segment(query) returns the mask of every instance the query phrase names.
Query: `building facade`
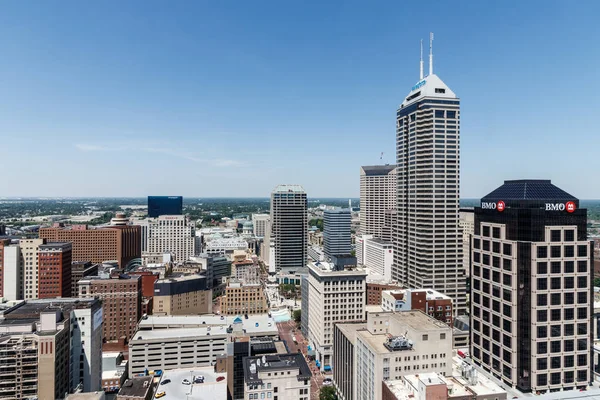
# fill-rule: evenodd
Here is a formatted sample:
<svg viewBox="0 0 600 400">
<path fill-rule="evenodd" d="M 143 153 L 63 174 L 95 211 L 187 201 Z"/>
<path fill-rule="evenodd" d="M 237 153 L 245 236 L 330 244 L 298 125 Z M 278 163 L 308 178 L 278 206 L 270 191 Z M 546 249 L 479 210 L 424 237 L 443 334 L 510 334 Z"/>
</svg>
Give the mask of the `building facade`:
<svg viewBox="0 0 600 400">
<path fill-rule="evenodd" d="M 102 279 L 98 277 L 90 277 L 81 279 L 78 283 L 80 298 L 97 298 L 102 300 L 103 316 L 103 337 L 105 344 L 104 348 L 108 349 L 114 346 L 117 349 L 123 349 L 134 333 L 141 316 L 141 281 L 139 276 L 133 276 L 114 274 L 108 279 Z"/>
<path fill-rule="evenodd" d="M 225 294 L 221 299 L 221 314 L 233 316 L 235 315 L 254 314 L 265 314 L 268 310 L 267 301 L 261 284 L 257 283 L 246 283 L 235 280 L 231 280 L 225 289 Z"/>
<path fill-rule="evenodd" d="M 252 216 L 253 228 L 253 232 L 256 237 L 264 238 L 266 235 L 270 218 L 270 214 L 253 214 Z"/>
<path fill-rule="evenodd" d="M 2 264 L 3 262 L 1 273 L 3 275 L 0 281 L 2 284 L 0 290 L 0 298 L 2 297 L 9 300 L 16 300 L 23 299 L 23 266 L 24 262 L 19 244 L 0 246 L 1 251 L 3 248 Z"/>
<path fill-rule="evenodd" d="M 212 290 L 207 288 L 207 280 L 206 276 L 196 275 L 186 275 L 182 276 L 172 277 L 157 280 L 154 284 L 153 311 L 153 315 L 179 315 L 202 314 L 212 313 Z"/>
<path fill-rule="evenodd" d="M 270 240 L 274 249 L 274 258 L 269 260 L 277 271 L 292 272 L 306 267 L 307 259 L 308 229 L 307 204 L 307 194 L 300 185 L 278 185 L 271 195 L 271 225 Z"/>
<path fill-rule="evenodd" d="M 397 189 L 397 174 L 395 165 L 377 165 L 375 166 L 363 166 L 360 170 L 360 233 L 363 235 L 374 235 L 375 237 L 382 238 L 386 211 L 396 209 Z"/>
<path fill-rule="evenodd" d="M 323 370 L 329 370 L 332 364 L 333 344 L 333 327 L 336 322 L 342 322 L 363 321 L 364 315 L 366 280 L 367 273 L 359 268 L 350 270 L 336 271 L 327 263 L 311 264 L 309 266 L 309 275 L 308 282 L 309 286 L 308 323 L 308 340 L 315 352 L 315 356 Z"/>
<path fill-rule="evenodd" d="M 338 255 L 348 255 L 352 252 L 351 239 L 351 213 L 349 209 L 344 209 L 339 208 L 335 209 L 326 209 L 323 214 L 324 219 L 323 224 L 323 238 L 324 252 L 327 258 Z"/>
<path fill-rule="evenodd" d="M 19 244 L 23 260 L 24 267 L 23 278 L 23 299 L 34 299 L 38 298 L 39 283 L 38 280 L 39 267 L 38 262 L 38 256 L 39 246 L 47 242 L 43 239 L 20 239 Z"/>
<path fill-rule="evenodd" d="M 183 196 L 148 196 L 148 218 L 157 218 L 164 215 L 183 215 Z"/>
<path fill-rule="evenodd" d="M 587 237 L 587 210 L 579 208 L 579 200 L 545 180 L 507 181 L 482 199 L 479 207 L 475 208 L 474 234 L 472 238 L 471 293 L 471 356 L 474 362 L 507 384 L 524 392 L 542 392 L 583 388 L 592 383 L 593 302 L 592 243 Z"/>
<path fill-rule="evenodd" d="M 434 289 L 452 297 L 455 303 L 455 309 L 460 314 L 466 310 L 466 284 L 462 270 L 462 233 L 459 226 L 460 151 L 460 100 L 440 78 L 434 74 L 431 66 L 429 76 L 423 78 L 414 86 L 397 111 L 396 128 L 398 194 L 396 224 L 394 231 L 394 264 L 391 276 L 408 287 Z"/>
<path fill-rule="evenodd" d="M 470 265 L 470 245 L 471 237 L 474 232 L 474 209 L 469 209 L 461 208 L 460 213 L 460 224 L 462 232 L 463 258 L 463 267 L 465 275 L 469 275 Z"/>
<path fill-rule="evenodd" d="M 396 290 L 387 290 L 382 292 L 382 299 L 381 306 L 383 311 L 389 311 L 398 312 L 414 310 L 419 310 L 436 319 L 446 323 L 451 326 L 453 322 L 452 301 L 450 297 L 429 289 L 398 289 Z"/>
<path fill-rule="evenodd" d="M 64 242 L 71 243 L 73 248 L 72 257 L 74 261 L 89 261 L 93 263 L 101 263 L 105 261 L 116 261 L 121 269 L 126 269 L 129 263 L 141 258 L 141 230 L 139 226 L 132 225 L 126 226 L 114 226 L 94 229 L 90 229 L 85 225 L 75 225 L 68 227 L 60 226 L 60 224 L 56 224 L 52 227 L 40 228 L 39 235 L 40 239 L 46 239 L 47 242 Z"/>
<path fill-rule="evenodd" d="M 97 276 L 98 272 L 98 264 L 94 264 L 88 261 L 73 261 L 71 267 L 71 278 L 72 286 L 71 297 L 76 298 L 79 296 L 78 282 L 85 277 L 93 276 Z"/>
<path fill-rule="evenodd" d="M 143 230 L 146 234 L 144 241 L 147 245 L 142 254 L 142 258 L 146 259 L 160 257 L 164 254 L 172 254 L 174 261 L 181 262 L 185 262 L 195 255 L 196 251 L 196 247 L 195 224 L 182 215 L 162 215 L 156 218 L 150 218 L 139 221 L 139 225 L 143 226 Z"/>
<path fill-rule="evenodd" d="M 71 271 L 72 255 L 72 247 L 71 243 L 49 243 L 38 246 L 38 265 L 39 289 L 38 298 L 42 299 L 46 298 L 65 297 L 70 297 L 72 293 Z"/>
</svg>

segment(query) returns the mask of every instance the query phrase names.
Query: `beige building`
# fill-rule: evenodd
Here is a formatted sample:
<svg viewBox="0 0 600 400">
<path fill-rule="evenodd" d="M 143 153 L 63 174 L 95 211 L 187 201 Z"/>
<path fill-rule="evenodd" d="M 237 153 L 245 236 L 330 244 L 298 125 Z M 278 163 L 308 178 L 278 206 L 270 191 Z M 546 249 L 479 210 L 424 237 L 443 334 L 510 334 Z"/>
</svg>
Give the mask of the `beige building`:
<svg viewBox="0 0 600 400">
<path fill-rule="evenodd" d="M 21 239 L 19 243 L 21 251 L 24 266 L 23 283 L 23 291 L 24 299 L 34 299 L 38 298 L 38 254 L 39 246 L 46 243 L 45 239 Z"/>
<path fill-rule="evenodd" d="M 309 263 L 308 294 L 308 340 L 314 349 L 316 358 L 320 362 L 321 368 L 326 369 L 331 366 L 334 340 L 333 329 L 336 322 L 364 321 L 364 309 L 366 301 L 366 272 L 359 268 L 340 271 L 334 271 L 331 264 L 324 263 Z"/>
<path fill-rule="evenodd" d="M 270 214 L 253 214 L 252 217 L 253 228 L 253 232 L 256 237 L 265 237 L 267 232 L 268 226 L 270 219 Z"/>
<path fill-rule="evenodd" d="M 221 311 L 223 315 L 263 314 L 267 312 L 268 308 L 265 294 L 261 285 L 256 283 L 249 284 L 236 280 L 230 280 L 225 290 L 225 294 L 221 299 Z"/>
<path fill-rule="evenodd" d="M 206 276 L 196 275 L 182 275 L 184 276 L 171 277 L 157 280 L 154 284 L 153 314 L 158 315 L 180 315 L 203 314 L 212 313 L 212 290 L 207 289 L 207 280 Z"/>
<path fill-rule="evenodd" d="M 448 325 L 429 316 L 420 311 L 396 312 L 382 312 L 368 313 L 366 323 L 352 324 L 336 324 L 334 346 L 334 380 L 340 394 L 340 398 L 346 400 L 379 400 L 382 396 L 381 381 L 396 379 L 409 374 L 431 372 L 437 372 L 449 377 L 452 372 L 452 329 Z"/>
<path fill-rule="evenodd" d="M 155 260 L 161 258 L 163 254 L 172 254 L 176 262 L 183 262 L 188 260 L 195 255 L 196 246 L 195 224 L 182 215 L 162 215 L 157 218 L 150 218 L 136 222 L 140 224 L 142 233 L 142 258 L 145 263 L 150 263 Z"/>
<path fill-rule="evenodd" d="M 377 165 L 375 166 L 362 166 L 360 170 L 360 233 L 363 235 L 373 235 L 378 238 L 382 238 L 384 233 L 383 229 L 385 224 L 385 214 L 387 210 L 396 209 L 396 197 L 397 175 L 395 165 Z"/>
<path fill-rule="evenodd" d="M 285 354 L 269 355 L 253 357 L 247 357 L 243 359 L 245 392 L 245 398 L 259 399 L 296 400 L 311 400 L 311 380 L 312 374 L 302 354 L 298 353 L 296 354 Z"/>
<path fill-rule="evenodd" d="M 459 223 L 462 234 L 463 258 L 463 264 L 465 275 L 469 276 L 470 272 L 469 271 L 470 267 L 469 263 L 470 255 L 470 238 L 474 233 L 474 209 L 461 209 Z"/>
</svg>

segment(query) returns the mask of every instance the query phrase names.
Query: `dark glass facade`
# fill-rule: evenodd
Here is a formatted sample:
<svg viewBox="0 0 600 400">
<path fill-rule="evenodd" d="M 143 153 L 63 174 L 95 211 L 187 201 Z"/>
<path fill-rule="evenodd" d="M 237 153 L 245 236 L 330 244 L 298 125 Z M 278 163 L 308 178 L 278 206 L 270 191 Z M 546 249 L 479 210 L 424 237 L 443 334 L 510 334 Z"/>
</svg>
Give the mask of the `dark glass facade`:
<svg viewBox="0 0 600 400">
<path fill-rule="evenodd" d="M 183 201 L 183 196 L 148 196 L 148 216 L 152 218 L 156 218 L 162 215 L 182 215 Z"/>
</svg>

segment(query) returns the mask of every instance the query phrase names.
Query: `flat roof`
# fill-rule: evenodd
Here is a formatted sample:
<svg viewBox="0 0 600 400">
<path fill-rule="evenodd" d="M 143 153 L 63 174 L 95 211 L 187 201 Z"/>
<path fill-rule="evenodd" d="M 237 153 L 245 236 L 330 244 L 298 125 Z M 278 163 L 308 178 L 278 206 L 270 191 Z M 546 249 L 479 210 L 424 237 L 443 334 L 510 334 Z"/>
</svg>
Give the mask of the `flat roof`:
<svg viewBox="0 0 600 400">
<path fill-rule="evenodd" d="M 366 330 L 367 324 L 363 322 L 359 323 L 340 323 L 334 324 L 350 342 L 354 345 L 356 341 L 356 333 L 362 330 Z"/>
<path fill-rule="evenodd" d="M 256 383 L 260 384 L 263 382 L 259 377 L 259 373 L 265 371 L 298 370 L 298 374 L 296 376 L 298 380 L 310 380 L 312 376 L 310 369 L 304 358 L 304 354 L 299 353 L 289 354 L 266 355 L 254 357 L 247 357 L 243 359 L 244 375 L 244 380 L 247 384 Z"/>
<path fill-rule="evenodd" d="M 273 191 L 273 193 L 291 193 L 289 192 L 298 193 L 305 193 L 304 189 L 301 185 L 293 184 L 279 184 Z"/>
<path fill-rule="evenodd" d="M 155 394 L 165 391 L 165 396 L 161 397 L 161 400 L 180 400 L 184 399 L 189 400 L 219 400 L 227 398 L 227 373 L 216 373 L 213 367 L 197 367 L 190 369 L 181 369 L 165 370 L 161 378 L 161 383 L 168 379 L 171 381 L 166 384 L 158 384 Z M 194 383 L 194 377 L 202 376 L 204 379 L 203 383 Z M 191 385 L 186 385 L 181 382 L 185 379 L 190 380 Z M 216 378 L 225 378 L 218 382 Z"/>
<path fill-rule="evenodd" d="M 217 327 L 195 328 L 174 328 L 150 330 L 139 330 L 133 335 L 132 341 L 141 340 L 179 338 L 206 336 L 227 336 L 226 326 L 219 326 Z"/>
<path fill-rule="evenodd" d="M 325 262 L 308 262 L 309 269 L 321 276 L 341 276 L 346 275 L 353 276 L 351 275 L 360 276 L 367 276 L 367 271 L 361 267 L 355 267 L 347 269 L 341 270 L 334 270 L 334 264 Z"/>
<path fill-rule="evenodd" d="M 367 176 L 386 175 L 393 171 L 396 167 L 396 165 L 385 164 L 385 165 L 362 166 L 361 167 L 362 170 Z"/>
<path fill-rule="evenodd" d="M 216 326 L 222 326 L 227 327 L 231 326 L 235 323 L 241 321 L 242 327 L 248 334 L 257 333 L 278 335 L 278 331 L 275 320 L 267 314 L 261 314 L 249 315 L 247 320 L 244 316 L 227 316 L 209 314 L 205 315 L 166 316 L 149 315 L 146 319 L 139 320 L 138 328 L 138 332 L 147 332 L 150 330 L 165 330 L 165 328 L 173 329 L 174 328 L 199 328 L 207 326 L 215 327 Z"/>
<path fill-rule="evenodd" d="M 145 398 L 148 391 L 152 389 L 153 376 L 148 376 L 144 377 L 139 377 L 127 380 L 121 387 L 119 391 L 118 396 L 132 397 L 136 397 Z"/>
</svg>

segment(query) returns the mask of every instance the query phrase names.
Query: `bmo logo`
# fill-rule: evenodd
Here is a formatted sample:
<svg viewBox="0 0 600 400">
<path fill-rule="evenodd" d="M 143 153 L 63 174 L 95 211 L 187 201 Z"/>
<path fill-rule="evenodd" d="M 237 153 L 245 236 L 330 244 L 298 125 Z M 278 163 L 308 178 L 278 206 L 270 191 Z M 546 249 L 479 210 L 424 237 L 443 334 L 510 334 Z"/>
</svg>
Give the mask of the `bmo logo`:
<svg viewBox="0 0 600 400">
<path fill-rule="evenodd" d="M 484 209 L 496 210 L 500 212 L 504 211 L 505 209 L 505 204 L 502 200 L 497 202 L 482 202 L 481 204 L 481 208 Z"/>
<path fill-rule="evenodd" d="M 572 213 L 576 210 L 576 206 L 574 202 L 570 201 L 566 203 L 546 203 L 545 206 L 545 210 L 548 211 L 566 211 L 570 213 Z"/>
</svg>

